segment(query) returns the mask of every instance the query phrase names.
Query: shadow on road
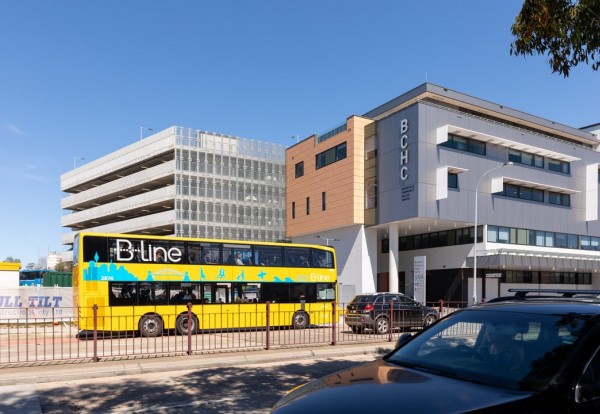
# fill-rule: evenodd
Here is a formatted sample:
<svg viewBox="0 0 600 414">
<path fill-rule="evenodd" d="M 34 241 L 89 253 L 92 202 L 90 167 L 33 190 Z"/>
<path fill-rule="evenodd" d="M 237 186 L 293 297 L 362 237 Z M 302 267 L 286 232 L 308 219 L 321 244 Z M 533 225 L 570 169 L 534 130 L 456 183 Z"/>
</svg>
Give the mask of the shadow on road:
<svg viewBox="0 0 600 414">
<path fill-rule="evenodd" d="M 69 381 L 59 386 L 38 391 L 43 413 L 51 414 L 66 413 L 136 413 L 228 413 L 239 412 L 266 413 L 285 392 L 310 380 L 359 364 L 356 360 L 349 357 L 343 359 L 308 361 L 290 361 L 286 364 L 215 368 L 114 377 L 109 379 L 94 379 Z M 390 349 L 381 348 L 377 354 L 386 354 Z"/>
</svg>

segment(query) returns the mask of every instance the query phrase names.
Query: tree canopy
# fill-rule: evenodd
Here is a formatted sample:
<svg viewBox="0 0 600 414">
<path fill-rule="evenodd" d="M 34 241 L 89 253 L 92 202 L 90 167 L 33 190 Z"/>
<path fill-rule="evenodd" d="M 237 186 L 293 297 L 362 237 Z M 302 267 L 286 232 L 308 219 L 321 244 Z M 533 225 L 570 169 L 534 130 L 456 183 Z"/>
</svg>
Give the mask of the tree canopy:
<svg viewBox="0 0 600 414">
<path fill-rule="evenodd" d="M 61 261 L 56 265 L 54 270 L 60 272 L 67 272 L 72 270 L 70 265 L 67 263 Z"/>
<path fill-rule="evenodd" d="M 21 262 L 20 259 L 12 257 L 13 256 L 7 256 L 4 261 L 4 262 L 9 263 L 19 263 Z"/>
<path fill-rule="evenodd" d="M 571 69 L 580 63 L 590 63 L 593 70 L 597 70 L 600 66 L 600 0 L 525 0 L 520 12 L 511 28 L 511 32 L 515 37 L 510 50 L 511 55 L 519 55 L 548 54 L 553 74 L 557 72 L 568 78 Z"/>
</svg>

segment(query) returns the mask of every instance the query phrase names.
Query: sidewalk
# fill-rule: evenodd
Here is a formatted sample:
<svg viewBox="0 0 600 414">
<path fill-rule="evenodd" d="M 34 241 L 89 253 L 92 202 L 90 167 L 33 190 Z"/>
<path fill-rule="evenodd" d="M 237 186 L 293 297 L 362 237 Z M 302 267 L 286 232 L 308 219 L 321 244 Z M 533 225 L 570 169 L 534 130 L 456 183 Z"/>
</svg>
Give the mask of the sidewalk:
<svg viewBox="0 0 600 414">
<path fill-rule="evenodd" d="M 276 350 L 244 351 L 186 356 L 146 358 L 80 363 L 68 363 L 61 365 L 53 365 L 6 368 L 0 370 L 0 413 L 37 414 L 41 413 L 41 407 L 37 397 L 35 384 L 46 382 L 58 382 L 68 380 L 110 377 L 137 374 L 206 368 L 213 368 L 273 362 L 292 361 L 304 359 L 322 359 L 360 354 L 378 356 L 382 355 L 392 349 L 393 343 L 380 342 L 361 344 L 278 349 Z"/>
</svg>

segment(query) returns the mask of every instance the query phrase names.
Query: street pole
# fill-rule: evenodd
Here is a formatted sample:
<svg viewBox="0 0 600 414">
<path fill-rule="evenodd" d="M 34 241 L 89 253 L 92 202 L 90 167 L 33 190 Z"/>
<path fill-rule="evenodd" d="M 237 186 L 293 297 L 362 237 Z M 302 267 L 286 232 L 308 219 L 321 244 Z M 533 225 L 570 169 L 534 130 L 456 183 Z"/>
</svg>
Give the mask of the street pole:
<svg viewBox="0 0 600 414">
<path fill-rule="evenodd" d="M 340 241 L 339 239 L 335 238 L 331 238 L 323 237 L 319 235 L 318 235 L 314 237 L 326 240 L 326 245 L 329 246 L 329 242 L 332 241 Z"/>
<path fill-rule="evenodd" d="M 77 168 L 76 167 L 77 160 L 84 160 L 84 158 L 83 157 L 79 157 L 75 156 L 74 158 L 73 165 L 73 169 Z"/>
<path fill-rule="evenodd" d="M 503 167 L 514 164 L 511 162 L 506 162 L 487 171 L 481 175 L 478 181 L 476 186 L 475 197 L 475 203 L 474 226 L 474 242 L 473 259 L 474 257 L 473 266 L 473 288 L 472 299 L 473 305 L 477 304 L 477 245 L 478 239 L 477 235 L 478 219 L 478 189 L 482 179 L 487 175 L 492 172 Z"/>
<path fill-rule="evenodd" d="M 142 126 L 140 126 L 140 140 L 144 139 L 143 138 L 143 132 L 144 130 L 151 131 L 154 129 L 150 128 L 146 128 Z"/>
</svg>

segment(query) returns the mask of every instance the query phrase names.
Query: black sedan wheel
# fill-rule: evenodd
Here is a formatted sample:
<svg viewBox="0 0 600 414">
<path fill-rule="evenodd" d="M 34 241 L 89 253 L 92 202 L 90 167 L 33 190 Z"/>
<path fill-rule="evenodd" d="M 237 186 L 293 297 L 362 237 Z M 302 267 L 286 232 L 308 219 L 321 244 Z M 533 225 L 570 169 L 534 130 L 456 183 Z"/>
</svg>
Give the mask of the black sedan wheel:
<svg viewBox="0 0 600 414">
<path fill-rule="evenodd" d="M 435 315 L 431 315 L 431 314 L 426 316 L 423 322 L 423 326 L 424 328 L 429 326 L 435 322 L 436 322 L 437 319 Z"/>
</svg>

